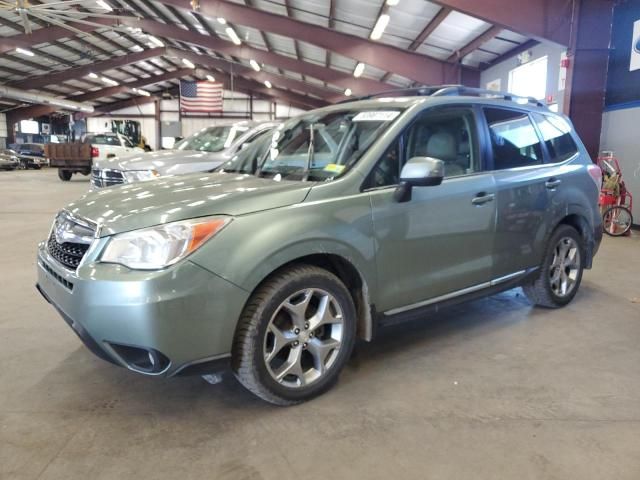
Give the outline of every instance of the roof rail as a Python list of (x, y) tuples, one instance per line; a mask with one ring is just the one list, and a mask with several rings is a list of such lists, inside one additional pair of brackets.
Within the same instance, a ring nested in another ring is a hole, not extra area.
[(461, 85), (455, 85), (451, 86), (445, 86), (430, 95), (435, 97), (440, 96), (485, 96), (495, 98), (501, 98), (505, 100), (520, 103), (528, 103), (533, 104), (539, 107), (546, 107), (546, 105), (540, 101), (532, 97), (526, 97), (515, 95), (510, 93), (477, 88), (468, 87)]
[(337, 103), (346, 103), (361, 100), (366, 100), (374, 98), (390, 96), (430, 96), (439, 90), (454, 85), (445, 85), (441, 86), (427, 86), (408, 88), (401, 88), (383, 91), (372, 94), (346, 99)]
[(338, 103), (345, 103), (360, 100), (364, 100), (381, 97), (390, 96), (430, 96), (434, 97), (443, 96), (483, 96), (502, 99), (520, 103), (529, 103), (541, 107), (547, 107), (544, 103), (532, 97), (523, 97), (509, 93), (469, 87), (461, 85), (444, 85), (428, 86), (390, 90), (344, 100)]

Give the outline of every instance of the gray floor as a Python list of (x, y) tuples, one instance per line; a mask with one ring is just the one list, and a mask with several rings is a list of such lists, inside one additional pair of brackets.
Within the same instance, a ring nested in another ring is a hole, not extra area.
[(334, 391), (306, 405), (285, 409), (272, 407), (250, 396), (229, 374), (221, 385), (211, 386), (198, 378), (159, 380), (138, 376), (95, 359), (34, 289), (34, 253), (37, 242), (45, 236), (55, 211), (87, 190), (86, 178), (80, 176), (69, 183), (59, 182), (54, 171), (0, 172), (0, 261), (2, 272), (0, 324), (0, 479), (276, 479), (280, 478), (455, 479), (640, 479), (640, 237), (605, 240), (594, 269), (587, 273), (575, 302), (559, 312), (532, 309), (517, 290), (450, 310), (426, 321), (387, 329), (374, 345), (360, 345)]

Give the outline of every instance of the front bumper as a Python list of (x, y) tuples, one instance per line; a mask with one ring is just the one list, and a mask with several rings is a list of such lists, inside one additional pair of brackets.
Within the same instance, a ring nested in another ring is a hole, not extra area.
[(216, 371), (222, 362), (228, 361), (237, 322), (249, 293), (189, 261), (181, 262), (166, 270), (150, 272), (133, 271), (121, 266), (91, 262), (91, 250), (76, 272), (64, 268), (49, 255), (44, 241), (39, 247), (37, 262), (38, 273), (37, 288), (56, 309), (92, 352), (106, 360), (143, 374), (170, 376), (190, 372), (199, 373)]
[(49, 165), (49, 161), (48, 159), (44, 157), (34, 156), (28, 156), (24, 155), (20, 157), (22, 161), (26, 163), (30, 166), (40, 166), (40, 167)]

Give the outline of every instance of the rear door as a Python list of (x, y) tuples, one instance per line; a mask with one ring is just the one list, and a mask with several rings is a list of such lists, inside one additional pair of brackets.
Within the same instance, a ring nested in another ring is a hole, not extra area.
[(548, 232), (551, 227), (549, 211), (553, 208), (553, 197), (561, 182), (556, 169), (547, 162), (546, 148), (541, 141), (538, 131), (529, 112), (513, 108), (484, 107), (483, 109), (491, 145), (491, 165), (497, 188), (497, 208), (498, 214), (496, 228), (493, 279), (504, 278), (540, 264)]
[[(372, 207), (375, 237), (377, 245), (376, 259), (380, 288), (377, 309), (391, 313), (432, 301), (444, 295), (460, 293), (464, 290), (477, 288), (490, 280), (496, 212), (494, 177), (491, 172), (484, 172), (475, 110), (471, 107), (460, 106), (426, 110), (415, 121), (393, 145), (373, 169), (367, 181)], [(445, 178), (441, 186), (413, 188), (411, 201), (399, 203), (393, 198), (399, 179), (400, 169), (407, 159), (416, 156), (429, 156), (443, 160), (445, 164)]]

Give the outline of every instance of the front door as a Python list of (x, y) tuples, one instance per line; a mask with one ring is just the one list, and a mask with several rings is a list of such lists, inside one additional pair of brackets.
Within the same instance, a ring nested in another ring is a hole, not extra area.
[[(425, 111), (380, 161), (371, 173), (369, 184), (377, 249), (376, 256), (380, 293), (377, 305), (378, 310), (385, 312), (435, 299), (446, 294), (457, 293), (480, 286), (490, 281), (496, 213), (494, 176), (489, 172), (483, 172), (475, 116), (471, 108), (452, 107), (452, 108)], [(413, 188), (411, 201), (399, 203), (392, 197), (398, 182), (400, 168), (404, 160), (417, 156), (426, 156), (441, 159), (445, 164), (445, 178), (441, 186)]]

